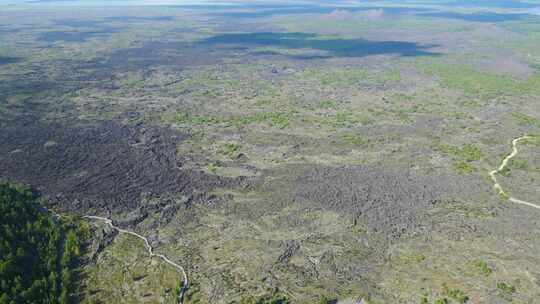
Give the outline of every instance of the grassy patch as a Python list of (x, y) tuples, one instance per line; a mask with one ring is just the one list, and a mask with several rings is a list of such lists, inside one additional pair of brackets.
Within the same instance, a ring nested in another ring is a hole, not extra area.
[[(444, 284), (443, 285), (443, 290), (441, 294), (434, 300), (433, 304), (444, 304), (457, 303), (461, 304), (468, 303), (469, 298), (462, 290), (455, 288), (451, 288)], [(429, 302), (428, 298), (424, 296), (419, 302), (423, 304)]]
[(365, 144), (367, 142), (363, 138), (357, 135), (353, 134), (344, 134), (340, 136), (343, 141), (348, 144), (357, 146)]
[(419, 263), (420, 262), (424, 261), (426, 258), (426, 256), (422, 254), (415, 254), (417, 255), (413, 255), (415, 256), (413, 257), (415, 261)]
[(500, 282), (498, 283), (497, 284), (497, 289), (502, 293), (508, 295), (510, 295), (516, 292), (516, 290), (515, 286), (512, 285), (504, 282)]
[(449, 304), (449, 300), (446, 298), (437, 298), (436, 300), (435, 298), (434, 304)]
[(515, 113), (512, 113), (513, 118), (517, 120), (518, 124), (522, 126), (531, 126), (540, 127), (540, 119), (524, 114), (517, 112), (513, 112)]
[(222, 125), (225, 127), (232, 127), (241, 128), (253, 124), (262, 123), (266, 122), (271, 126), (282, 129), (287, 128), (290, 124), (297, 112), (290, 111), (288, 112), (264, 112), (246, 115), (227, 117), (205, 116), (193, 116), (183, 112), (180, 112), (164, 117), (164, 120), (173, 123), (192, 125)]
[(482, 153), (480, 149), (474, 145), (468, 144), (465, 145), (461, 148), (454, 146), (444, 144), (439, 146), (439, 149), (443, 152), (451, 155), (456, 158), (469, 162), (476, 161), (480, 160), (482, 157)]
[(511, 163), (511, 167), (517, 169), (521, 169), (523, 170), (527, 168), (529, 164), (528, 164), (527, 160), (521, 159), (512, 159)]
[(430, 75), (435, 75), (439, 77), (443, 86), (450, 88), (463, 90), (465, 93), (485, 98), (492, 98), (504, 95), (540, 94), (540, 75), (536, 74), (524, 81), (515, 79), (511, 77), (487, 73), (478, 71), (469, 66), (465, 65), (442, 63), (432, 63), (423, 68)]
[(319, 104), (319, 108), (324, 109), (337, 109), (337, 103), (331, 100), (324, 100)]
[[(178, 287), (181, 283), (177, 270), (157, 259), (157, 264), (150, 264), (152, 259), (148, 255), (143, 243), (139, 239), (123, 234), (117, 236), (113, 242), (104, 248), (96, 262), (90, 264), (85, 271), (85, 285), (87, 289), (86, 303), (176, 303), (176, 296), (178, 292)], [(190, 285), (188, 293), (193, 290), (194, 285)], [(185, 301), (185, 303), (198, 303), (193, 301)]]
[(280, 129), (284, 129), (289, 126), (291, 121), (294, 116), (295, 112), (263, 112), (249, 115), (226, 118), (221, 120), (223, 124), (227, 126), (231, 126), (239, 128), (244, 127), (248, 125), (266, 122), (271, 126), (276, 127)]
[(498, 291), (499, 296), (508, 301), (512, 301), (512, 297), (516, 292), (517, 291), (516, 287), (508, 283), (502, 282), (498, 282), (496, 286)]
[(475, 171), (475, 167), (468, 163), (463, 161), (457, 161), (452, 164), (453, 169), (458, 173), (461, 174), (469, 174)]
[(273, 126), (277, 127), (281, 129), (287, 128), (290, 124), (291, 119), (293, 114), (289, 113), (285, 113), (271, 112), (263, 116), (265, 120), (269, 120)]
[(455, 171), (460, 174), (467, 174), (471, 173), (475, 171), (475, 167), (471, 163), (471, 162), (480, 160), (482, 158), (482, 154), (481, 150), (477, 147), (471, 144), (467, 144), (460, 148), (460, 147), (444, 144), (438, 146), (440, 151), (446, 154), (451, 155), (454, 160), (452, 166)]
[(233, 158), (237, 156), (239, 151), (241, 147), (239, 144), (233, 143), (225, 143), (220, 149), (220, 153), (229, 157), (229, 158)]
[(336, 87), (347, 87), (356, 86), (360, 84), (370, 84), (368, 85), (398, 82), (401, 80), (401, 75), (400, 70), (394, 69), (387, 71), (372, 71), (357, 68), (353, 69), (349, 69), (315, 70), (309, 70), (301, 74), (300, 77), (306, 79), (318, 81), (322, 86), (329, 87), (327, 86)]
[(540, 136), (538, 135), (529, 135), (532, 137), (523, 141), (524, 144), (536, 146), (540, 147)]
[(372, 123), (374, 121), (370, 117), (349, 112), (339, 112), (327, 119), (327, 123), (331, 126), (338, 128), (346, 128), (353, 127), (357, 125), (364, 125)]
[(488, 276), (492, 273), (492, 269), (491, 269), (486, 261), (482, 260), (477, 260), (473, 262), (473, 265), (477, 273), (482, 274), (480, 275)]
[(506, 167), (505, 167), (501, 170), (498, 172), (502, 175), (506, 177), (510, 176), (511, 170), (507, 165)]
[(218, 166), (214, 163), (210, 163), (207, 167), (207, 168), (209, 172), (214, 174), (216, 173), (219, 166)]
[(403, 93), (395, 93), (390, 96), (390, 100), (399, 103), (409, 103), (415, 100), (415, 96)]

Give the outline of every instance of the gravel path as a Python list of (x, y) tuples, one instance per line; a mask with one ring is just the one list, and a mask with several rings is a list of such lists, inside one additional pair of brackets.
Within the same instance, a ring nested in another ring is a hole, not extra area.
[(507, 156), (503, 160), (501, 164), (497, 169), (490, 172), (489, 174), (491, 178), (494, 183), (494, 187), (498, 192), (501, 196), (506, 198), (510, 201), (514, 203), (525, 205), (533, 208), (540, 209), (540, 205), (525, 201), (512, 197), (507, 193), (503, 189), (497, 180), (496, 175), (501, 173), (505, 168), (510, 160), (518, 154), (517, 145), (520, 141), (533, 138), (530, 136), (524, 136), (517, 138), (512, 141), (512, 152)]
[(154, 253), (154, 249), (150, 244), (147, 238), (137, 233), (120, 228), (114, 225), (111, 219), (106, 218), (97, 216), (88, 216), (88, 215), (83, 218), (94, 220), (102, 221), (107, 224), (112, 228), (116, 230), (120, 233), (123, 233), (131, 235), (143, 240), (150, 256), (153, 257), (157, 257), (179, 270), (183, 276), (183, 283), (178, 299), (178, 303), (181, 304), (183, 303), (183, 299), (184, 293), (188, 285), (188, 278), (184, 268), (180, 265), (172, 261), (167, 257), (165, 255), (159, 254)]

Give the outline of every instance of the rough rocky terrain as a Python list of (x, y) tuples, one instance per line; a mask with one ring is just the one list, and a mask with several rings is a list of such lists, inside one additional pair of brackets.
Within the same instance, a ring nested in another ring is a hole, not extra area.
[(68, 127), (60, 124), (46, 124), (32, 123), (5, 128), (0, 136), (1, 155), (0, 170), (2, 179), (31, 185), (42, 192), (56, 209), (82, 214), (93, 213), (110, 215), (146, 207), (141, 205), (142, 197), (165, 196), (186, 196), (185, 205), (201, 202), (212, 203), (212, 197), (208, 194), (213, 188), (238, 185), (240, 181), (207, 175), (199, 170), (181, 168), (184, 160), (176, 154), (176, 145), (189, 136), (184, 134), (161, 128), (140, 126), (127, 126), (112, 122), (96, 125)]
[[(540, 296), (538, 213), (524, 205), (513, 204), (497, 194), (489, 175), (511, 151), (511, 140), (525, 135), (532, 136), (496, 178), (510, 195), (531, 202), (539, 195), (540, 71), (540, 22), (528, 10), (534, 1), (489, 1), (477, 6), (462, 2), (426, 1), (396, 5), (390, 1), (371, 1), (369, 6), (362, 3), (271, 5), (116, 7), (77, 9), (36, 2), (24, 8), (14, 5), (0, 13), (0, 180), (27, 184), (43, 194), (45, 205), (63, 215), (96, 215), (112, 219), (115, 225), (147, 238), (152, 247), (186, 269), (190, 282), (184, 303), (536, 303)], [(142, 239), (95, 224), (81, 278), (86, 303), (174, 303), (180, 280), (176, 270), (150, 257)]]

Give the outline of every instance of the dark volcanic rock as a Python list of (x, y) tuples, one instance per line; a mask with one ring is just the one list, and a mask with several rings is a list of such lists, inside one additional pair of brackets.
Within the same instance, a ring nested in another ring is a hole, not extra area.
[(181, 168), (182, 160), (176, 154), (176, 146), (187, 136), (168, 129), (141, 126), (133, 127), (124, 126), (117, 123), (109, 122), (97, 126), (85, 127), (67, 127), (59, 125), (43, 125), (36, 123), (5, 128), (0, 134), (0, 179), (29, 184), (48, 196), (51, 203), (63, 209), (81, 213), (96, 209), (102, 215), (106, 209), (110, 213), (115, 213), (134, 210), (141, 206), (141, 197), (166, 194), (177, 194), (190, 197), (191, 202), (207, 201), (209, 190), (219, 186), (232, 185), (235, 180), (206, 175), (201, 171)]
[(318, 167), (308, 170), (296, 180), (295, 200), (316, 202), (325, 208), (345, 213), (353, 217), (353, 223), (360, 222), (373, 232), (378, 232), (390, 239), (395, 239), (412, 230), (426, 224), (426, 211), (432, 208), (441, 201), (456, 199), (468, 199), (468, 194), (478, 193), (478, 189), (484, 188), (481, 180), (476, 177), (470, 177), (447, 175), (429, 176), (414, 174), (406, 170), (387, 169), (374, 166), (355, 166), (338, 168)]
[(281, 263), (287, 263), (295, 254), (300, 248), (300, 243), (294, 240), (290, 240), (282, 243), (283, 251), (278, 258), (278, 262)]

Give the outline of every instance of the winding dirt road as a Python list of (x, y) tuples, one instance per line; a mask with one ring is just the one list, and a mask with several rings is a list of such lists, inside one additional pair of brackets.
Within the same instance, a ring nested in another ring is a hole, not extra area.
[(501, 173), (505, 168), (510, 160), (518, 154), (517, 144), (522, 140), (531, 139), (531, 136), (524, 136), (517, 138), (512, 141), (512, 152), (507, 156), (503, 160), (501, 164), (497, 169), (490, 172), (489, 174), (491, 178), (494, 183), (494, 187), (498, 192), (501, 196), (506, 198), (511, 202), (519, 204), (528, 206), (533, 208), (540, 209), (540, 205), (525, 201), (512, 197), (504, 191), (502, 187), (497, 180), (496, 175)]
[(161, 259), (181, 272), (183, 276), (183, 284), (181, 288), (180, 293), (178, 297), (178, 303), (182, 304), (185, 291), (188, 286), (188, 278), (184, 268), (180, 265), (172, 261), (167, 257), (165, 255), (159, 254), (154, 253), (154, 249), (150, 244), (147, 238), (137, 233), (120, 228), (114, 225), (111, 219), (106, 218), (97, 216), (87, 216), (82, 217), (87, 219), (101, 221), (108, 225), (113, 229), (117, 230), (119, 233), (123, 233), (131, 235), (136, 237), (144, 241), (146, 247), (150, 257), (157, 257)]

